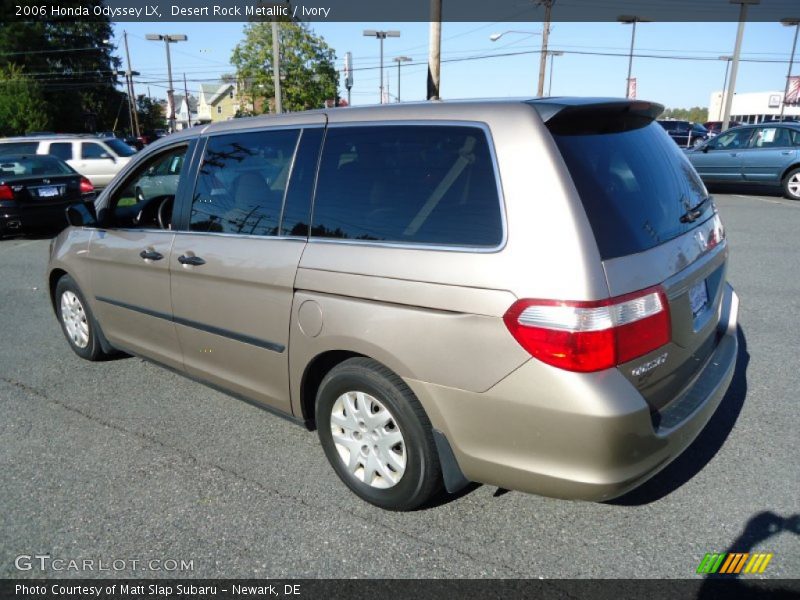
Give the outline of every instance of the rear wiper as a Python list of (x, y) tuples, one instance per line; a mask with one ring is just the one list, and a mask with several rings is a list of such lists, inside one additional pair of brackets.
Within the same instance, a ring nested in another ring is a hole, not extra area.
[(688, 209), (680, 218), (680, 223), (692, 223), (702, 215), (702, 211), (701, 209), (706, 203), (712, 199), (711, 195), (709, 195), (704, 198), (696, 205)]

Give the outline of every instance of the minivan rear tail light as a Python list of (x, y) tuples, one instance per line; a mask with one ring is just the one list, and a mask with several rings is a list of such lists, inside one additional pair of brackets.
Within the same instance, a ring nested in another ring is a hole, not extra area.
[(660, 285), (633, 293), (598, 301), (519, 300), (512, 305), (503, 317), (507, 328), (520, 345), (534, 357), (548, 364), (567, 370), (581, 372), (593, 372), (620, 365), (652, 351), (668, 343), (671, 338), (669, 306), (665, 292)]
[(85, 194), (90, 193), (94, 191), (94, 187), (90, 180), (85, 177), (81, 177), (80, 184), (80, 193)]
[(10, 186), (4, 184), (0, 186), (0, 200), (14, 200), (14, 195), (13, 191)]

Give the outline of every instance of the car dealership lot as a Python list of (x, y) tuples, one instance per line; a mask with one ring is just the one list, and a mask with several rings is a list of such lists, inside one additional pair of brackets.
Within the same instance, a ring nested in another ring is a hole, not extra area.
[[(44, 278), (48, 239), (17, 239), (0, 242), (0, 412), (0, 577), (41, 576), (37, 569), (18, 571), (14, 565), (17, 555), (49, 554), (53, 559), (95, 559), (94, 571), (47, 571), (50, 576), (112, 576), (115, 570), (97, 571), (100, 561), (126, 560), (120, 575), (229, 577), (691, 577), (706, 552), (773, 552), (766, 576), (796, 577), (800, 570), (800, 477), (797, 470), (800, 327), (796, 316), (800, 311), (800, 205), (777, 196), (718, 195), (717, 199), (733, 250), (729, 278), (741, 297), (742, 348), (732, 389), (700, 439), (673, 465), (631, 495), (608, 504), (562, 501), (480, 486), (443, 505), (410, 514), (389, 513), (355, 499), (329, 468), (315, 435), (271, 414), (133, 357), (98, 363), (84, 363), (69, 350), (50, 308)], [(192, 561), (193, 570), (167, 572), (172, 561)], [(149, 572), (138, 570), (152, 559), (160, 562)]]

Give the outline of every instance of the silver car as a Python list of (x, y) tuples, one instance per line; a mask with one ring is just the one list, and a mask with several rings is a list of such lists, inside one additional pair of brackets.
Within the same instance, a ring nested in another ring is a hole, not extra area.
[[(71, 349), (88, 360), (119, 351), (145, 357), (317, 430), (324, 453), (342, 482), (364, 500), (388, 509), (409, 510), (425, 505), (444, 490), (455, 492), (471, 481), (557, 497), (604, 500), (626, 493), (661, 470), (691, 443), (715, 412), (732, 379), (737, 353), (737, 297), (726, 281), (728, 244), (714, 204), (689, 161), (654, 119), (663, 109), (655, 103), (610, 99), (549, 98), (524, 101), (429, 103), (329, 110), (231, 121), (170, 135), (137, 155), (96, 201), (96, 211), (72, 208), (69, 227), (52, 244), (48, 274), (54, 309)], [(179, 164), (177, 182), (138, 199), (135, 185), (161, 164)]]

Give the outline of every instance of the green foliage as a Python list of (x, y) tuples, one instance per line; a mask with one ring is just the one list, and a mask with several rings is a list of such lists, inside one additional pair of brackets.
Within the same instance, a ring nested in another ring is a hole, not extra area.
[(156, 102), (144, 95), (139, 95), (136, 102), (137, 108), (137, 113), (141, 132), (149, 132), (158, 129), (164, 129), (165, 117), (162, 107)]
[[(338, 92), (338, 75), (334, 65), (336, 58), (334, 50), (327, 45), (323, 38), (315, 35), (304, 23), (282, 22), (280, 26), (280, 60), (283, 110), (296, 111), (321, 108), (326, 99), (332, 99)], [(242, 95), (253, 112), (272, 112), (274, 108), (274, 95), (272, 37), (272, 24), (268, 22), (246, 24), (244, 29), (245, 39), (234, 48), (231, 60), (236, 69)]]
[[(26, 76), (35, 81), (48, 102), (48, 121), (52, 129), (62, 132), (92, 131), (112, 128), (122, 93), (115, 89), (120, 60), (112, 55), (114, 46), (102, 42), (112, 39), (111, 21), (90, 22), (81, 18), (59, 20), (48, 18), (28, 18), (25, 22), (14, 16), (16, 4), (37, 6), (43, 3), (29, 0), (0, 3), (0, 68), (14, 66), (23, 69)], [(94, 7), (102, 4), (100, 0), (67, 0), (57, 3), (62, 7), (85, 6), (92, 12)]]
[(49, 128), (48, 111), (49, 107), (37, 83), (30, 78), (25, 76), (22, 69), (13, 65), (0, 68), (0, 136), (22, 135), (31, 131), (41, 131)]
[(687, 109), (675, 108), (669, 108), (665, 110), (659, 118), (660, 119), (673, 118), (671, 119), (685, 120), (698, 123), (703, 123), (709, 120), (707, 108), (699, 107), (700, 106)]

